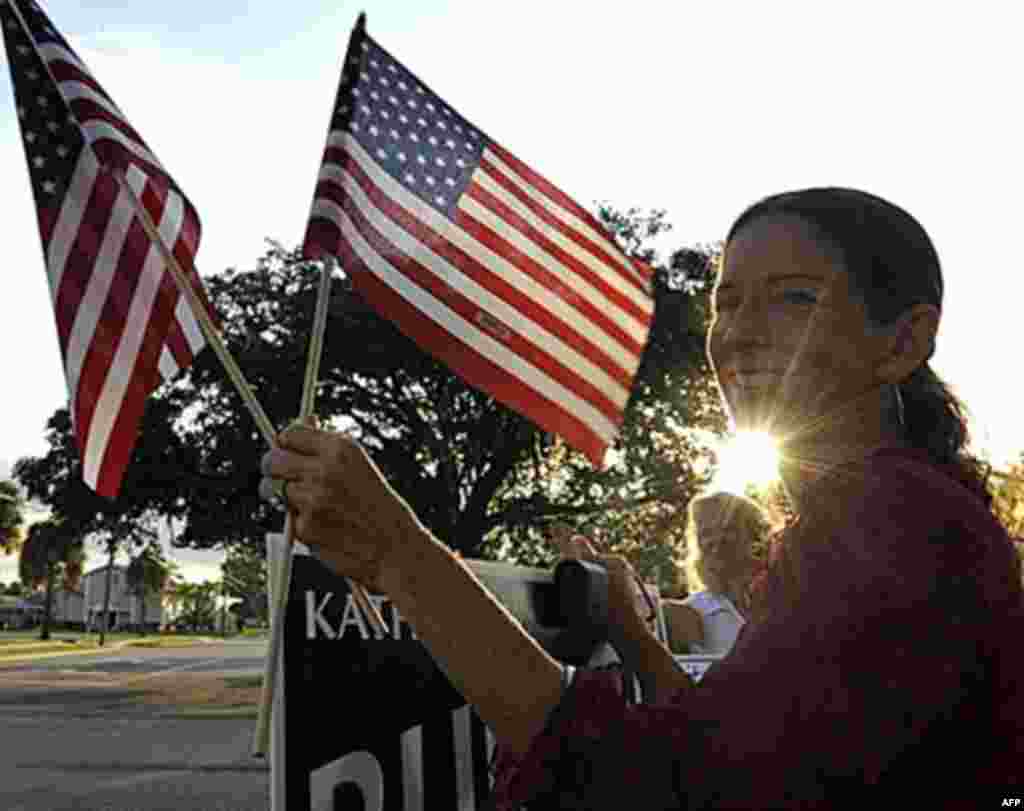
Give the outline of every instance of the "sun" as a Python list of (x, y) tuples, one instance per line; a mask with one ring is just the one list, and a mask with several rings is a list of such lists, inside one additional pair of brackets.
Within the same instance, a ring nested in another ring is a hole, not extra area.
[(711, 483), (711, 489), (742, 494), (751, 486), (761, 488), (771, 483), (778, 478), (779, 456), (778, 444), (769, 434), (761, 432), (740, 432), (725, 439), (717, 449), (718, 469)]

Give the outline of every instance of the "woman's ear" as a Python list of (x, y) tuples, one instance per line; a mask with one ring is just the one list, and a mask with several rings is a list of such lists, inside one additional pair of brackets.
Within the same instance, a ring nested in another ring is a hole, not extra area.
[(905, 312), (892, 326), (887, 352), (878, 370), (879, 379), (887, 383), (901, 383), (930, 358), (934, 350), (935, 340), (940, 316), (939, 311), (934, 305), (919, 302)]

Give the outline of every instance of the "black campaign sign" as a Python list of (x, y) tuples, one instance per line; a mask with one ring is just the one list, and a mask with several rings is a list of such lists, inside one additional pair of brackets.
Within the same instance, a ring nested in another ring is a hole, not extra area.
[[(369, 811), (469, 811), (485, 808), (490, 789), (488, 767), (492, 746), (487, 729), (446, 678), (392, 604), (382, 596), (371, 597), (387, 622), (390, 634), (378, 639), (344, 581), (311, 556), (295, 555), (284, 642), (285, 735), (284, 762), (287, 811), (350, 809)], [(472, 567), (496, 596), (547, 646), (558, 635), (552, 615), (553, 587), (546, 571), (473, 561)]]

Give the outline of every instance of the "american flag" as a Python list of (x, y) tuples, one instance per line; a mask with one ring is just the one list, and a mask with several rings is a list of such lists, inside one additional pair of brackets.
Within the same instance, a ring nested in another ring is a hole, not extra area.
[(155, 388), (188, 365), (205, 344), (199, 325), (145, 232), (126, 193), (109, 170), (122, 172), (205, 303), (203, 286), (191, 265), (201, 237), (199, 220), (195, 210), (121, 112), (36, 3), (0, 1), (0, 16), (34, 197), (69, 396), (69, 405), (86, 483), (101, 495), (115, 498), (132, 451), (146, 398)]
[(350, 39), (304, 244), (306, 257), (338, 256), (362, 294), (380, 313), (464, 379), (582, 451), (599, 467), (618, 430), (654, 314), (649, 269), (625, 256), (595, 217), (461, 116), (365, 33), (362, 16)]

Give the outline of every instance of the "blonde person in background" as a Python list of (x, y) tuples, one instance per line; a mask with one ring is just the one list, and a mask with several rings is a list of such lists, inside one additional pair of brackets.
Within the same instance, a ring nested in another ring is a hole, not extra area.
[(684, 566), (690, 594), (683, 600), (663, 600), (670, 645), (673, 652), (722, 656), (730, 651), (749, 614), (751, 580), (765, 563), (768, 540), (772, 527), (764, 511), (749, 498), (725, 492), (717, 492), (692, 499), (687, 511), (687, 550)]

